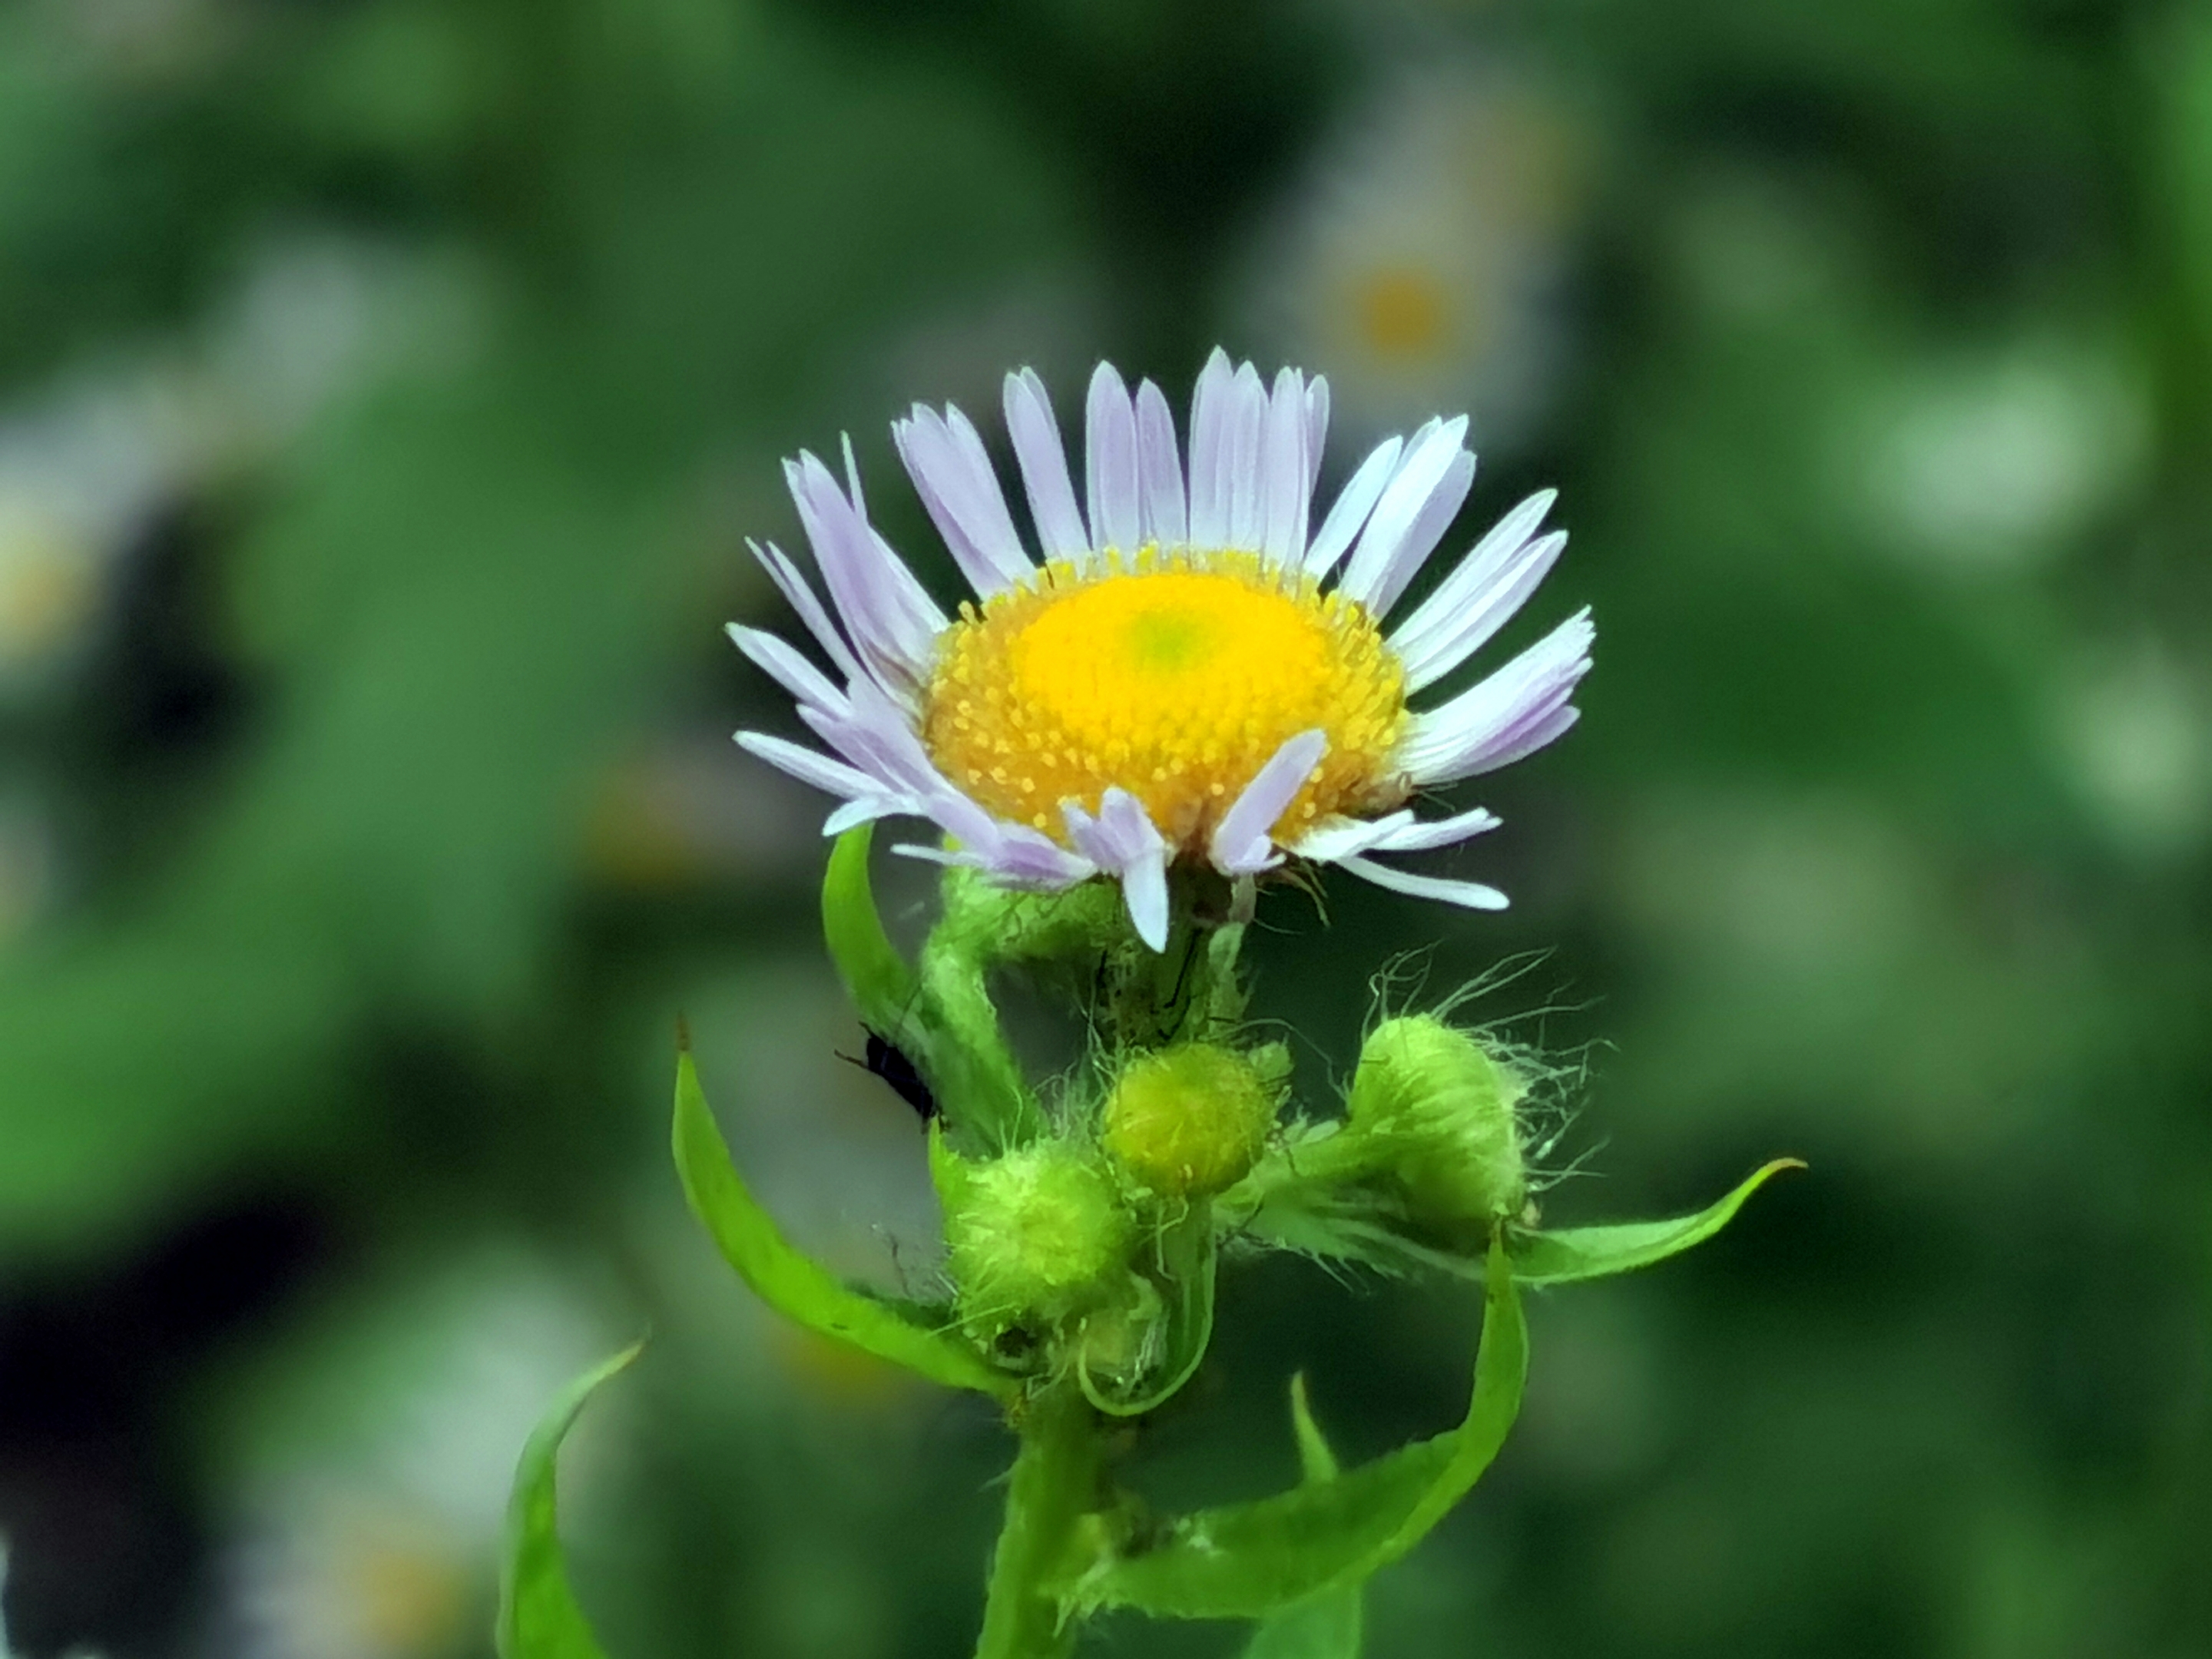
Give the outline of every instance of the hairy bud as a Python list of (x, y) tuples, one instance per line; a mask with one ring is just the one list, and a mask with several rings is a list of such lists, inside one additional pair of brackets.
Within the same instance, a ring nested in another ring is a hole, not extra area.
[(1175, 1198), (1216, 1194), (1244, 1176), (1260, 1155), (1276, 1115), (1279, 1091), (1250, 1059), (1224, 1048), (1194, 1042), (1142, 1054), (1127, 1065), (1104, 1105), (1103, 1140), (1108, 1150), (1134, 1180), (1155, 1192)]
[(1386, 1020), (1373, 1031), (1362, 1049), (1348, 1103), (1346, 1132), (1375, 1146), (1416, 1208), (1438, 1221), (1489, 1223), (1523, 1209), (1528, 1187), (1516, 1109), (1528, 1091), (1524, 1079), (1468, 1035), (1429, 1016), (1407, 1016)]
[(1134, 1240), (1134, 1224), (1110, 1172), (1091, 1151), (1065, 1141), (1044, 1139), (987, 1162), (963, 1165), (957, 1182), (939, 1182), (946, 1200), (945, 1227), (950, 1265), (963, 1315), (973, 1320), (1008, 1323), (1027, 1317), (1056, 1319), (1092, 1306), (1123, 1280)]

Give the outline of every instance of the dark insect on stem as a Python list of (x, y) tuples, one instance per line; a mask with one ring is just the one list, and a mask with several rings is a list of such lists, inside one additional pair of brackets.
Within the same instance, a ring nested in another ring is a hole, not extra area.
[(854, 1060), (851, 1056), (842, 1056), (879, 1078), (927, 1122), (939, 1117), (941, 1108), (909, 1056), (888, 1039), (873, 1030), (865, 1028), (866, 1039), (863, 1059)]

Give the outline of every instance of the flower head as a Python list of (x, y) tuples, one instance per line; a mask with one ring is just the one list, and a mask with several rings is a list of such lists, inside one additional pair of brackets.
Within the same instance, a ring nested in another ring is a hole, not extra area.
[(1498, 825), (1483, 809), (1421, 822), (1407, 804), (1414, 793), (1499, 768), (1552, 741), (1577, 719), (1569, 697), (1589, 664), (1593, 630), (1585, 611), (1457, 696), (1419, 710), (1408, 699), (1456, 669), (1517, 611), (1565, 547), (1565, 532), (1540, 532), (1553, 492), (1528, 497), (1484, 536), (1425, 600), (1386, 629), (1385, 622), (1465, 500), (1475, 470), (1462, 416), (1384, 441), (1356, 470), (1316, 528), (1310, 514), (1329, 409), (1327, 382), (1285, 368), (1269, 386), (1217, 350), (1198, 379), (1184, 465), (1165, 397), (1148, 380), (1133, 396), (1110, 365), (1100, 365), (1088, 390), (1084, 511), (1042, 383), (1029, 370), (1007, 377), (1005, 411), (1042, 561), (1025, 545), (978, 432), (960, 411), (918, 406), (893, 432), (916, 491), (976, 596), (948, 617), (870, 523), (848, 444), (843, 485), (811, 453), (787, 465), (787, 477), (831, 606), (775, 546), (754, 550), (837, 672), (835, 680), (777, 636), (732, 625), (738, 647), (784, 686), (830, 755), (760, 732), (738, 736), (750, 751), (845, 800), (825, 823), (828, 832), (893, 814), (931, 819), (951, 842), (899, 851), (974, 867), (1007, 886), (1056, 890), (1102, 873), (1121, 880), (1136, 931), (1157, 950), (1169, 928), (1168, 866), (1200, 860), (1231, 876), (1254, 876), (1294, 857), (1334, 864), (1395, 890), (1485, 909), (1507, 902), (1493, 887), (1403, 871), (1371, 855), (1442, 848)]

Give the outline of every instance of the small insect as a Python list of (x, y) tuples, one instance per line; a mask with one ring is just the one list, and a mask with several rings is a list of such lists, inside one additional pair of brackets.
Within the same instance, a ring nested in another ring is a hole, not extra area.
[(866, 1039), (863, 1059), (853, 1061), (879, 1078), (927, 1122), (940, 1116), (940, 1106), (910, 1057), (893, 1042), (872, 1029), (865, 1028)]

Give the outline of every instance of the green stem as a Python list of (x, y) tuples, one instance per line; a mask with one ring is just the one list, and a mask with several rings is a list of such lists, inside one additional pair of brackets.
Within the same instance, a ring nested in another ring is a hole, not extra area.
[(984, 1620), (975, 1659), (1060, 1659), (1073, 1650), (1077, 1629), (1050, 1587), (1053, 1568), (1066, 1556), (1078, 1522), (1097, 1504), (1103, 1454), (1098, 1419), (1079, 1390), (1063, 1382), (1030, 1401), (1019, 1422), (1020, 1449), (1011, 1475), (1004, 1526), (995, 1548)]

